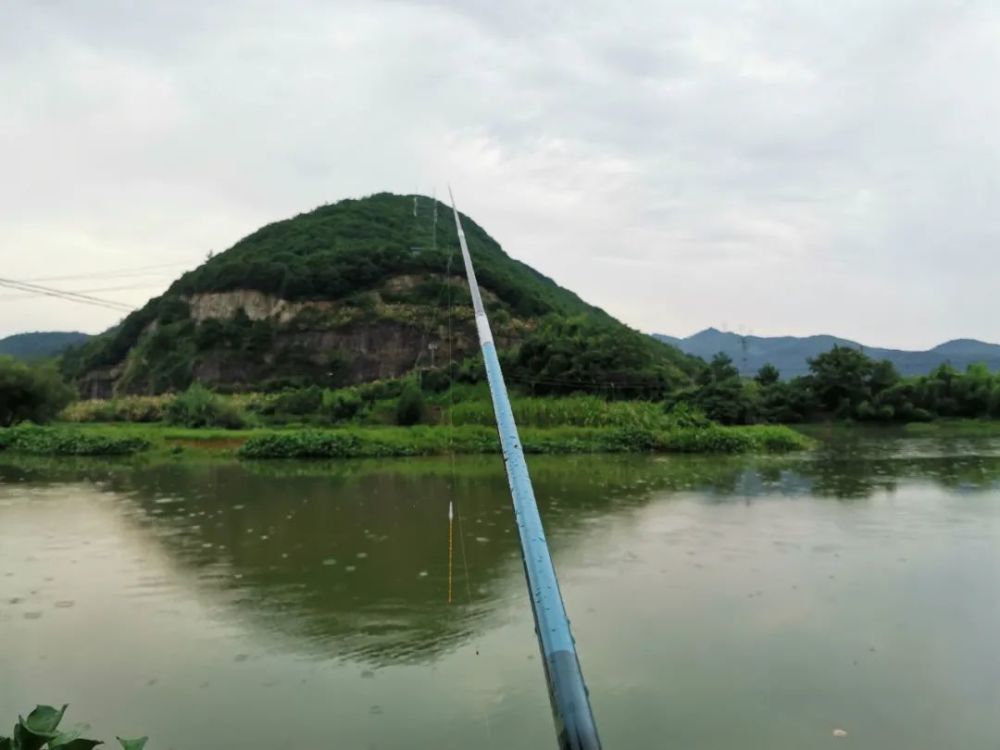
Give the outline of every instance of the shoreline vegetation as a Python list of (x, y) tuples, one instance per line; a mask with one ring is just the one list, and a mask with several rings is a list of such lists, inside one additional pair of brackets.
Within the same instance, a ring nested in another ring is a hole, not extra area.
[[(497, 454), (501, 451), (495, 428), (477, 425), (421, 425), (409, 427), (356, 426), (337, 428), (294, 427), (223, 430), (212, 428), (180, 428), (159, 424), (104, 424), (37, 426), (28, 423), (0, 431), (0, 452), (31, 455), (180, 457), (202, 455), (248, 459), (282, 459), (381, 458), (485, 454)], [(788, 427), (776, 425), (728, 427), (710, 425), (698, 427), (641, 428), (623, 427), (526, 427), (520, 431), (526, 454), (644, 453), (780, 453), (807, 449), (813, 445), (812, 439)]]
[[(242, 460), (392, 458), (499, 454), (500, 449), (495, 427), (472, 424), (451, 427), (447, 425), (314, 427), (302, 425), (229, 429), (207, 427), (189, 428), (157, 423), (60, 423), (44, 426), (27, 423), (0, 430), (0, 455), (135, 457), (153, 459), (235, 459)], [(812, 450), (832, 435), (880, 432), (903, 437), (951, 438), (1000, 436), (1000, 420), (949, 419), (932, 422), (890, 426), (835, 422), (791, 426), (765, 425), (727, 427), (718, 425), (642, 427), (586, 426), (524, 427), (520, 431), (526, 453), (534, 455), (629, 454), (780, 454)]]
[[(500, 451), (487, 384), (462, 372), (476, 367), (419, 370), (406, 377), (332, 389), (313, 384), (274, 391), (219, 393), (195, 382), (183, 392), (78, 401), (51, 363), (27, 364), (0, 358), (0, 452), (56, 456), (208, 455), (252, 459), (319, 459), (496, 454)], [(741, 378), (723, 354), (713, 359), (692, 384), (657, 400), (623, 399), (590, 393), (528, 395), (524, 386), (516, 386), (512, 405), (527, 454), (669, 453), (737, 454), (800, 451), (816, 446), (827, 433), (864, 425), (914, 436), (1000, 435), (1000, 402), (1000, 376), (974, 365), (963, 374), (942, 365), (927, 376), (900, 380), (887, 363), (874, 363), (859, 351), (837, 348), (810, 361), (812, 375), (783, 382), (774, 368), (764, 368), (756, 379)]]

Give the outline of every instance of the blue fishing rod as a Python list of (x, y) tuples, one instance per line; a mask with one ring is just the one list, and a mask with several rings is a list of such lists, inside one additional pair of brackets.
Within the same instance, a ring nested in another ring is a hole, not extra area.
[(483, 356), (517, 523), (525, 574), (530, 595), (537, 637), (544, 664), (551, 706), (561, 750), (600, 750), (601, 746), (573, 638), (543, 528), (509, 398), (460, 217), (449, 188), (457, 231), (474, 309), (476, 326)]

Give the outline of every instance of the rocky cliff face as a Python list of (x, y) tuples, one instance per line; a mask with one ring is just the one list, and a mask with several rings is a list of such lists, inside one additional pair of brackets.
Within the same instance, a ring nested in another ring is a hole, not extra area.
[[(296, 371), (310, 374), (313, 380), (335, 384), (354, 384), (379, 379), (400, 377), (416, 369), (443, 365), (447, 360), (447, 331), (442, 328), (430, 331), (398, 322), (382, 322), (340, 330), (312, 330), (283, 332), (276, 334), (272, 348), (257, 357), (245, 357), (226, 350), (209, 351), (195, 364), (193, 372), (195, 379), (212, 385), (241, 386), (249, 387), (287, 370), (292, 363)], [(455, 331), (452, 340), (453, 355), (458, 362), (478, 350), (478, 343), (472, 340), (467, 329), (462, 331)]]
[(252, 321), (271, 319), (283, 324), (291, 321), (307, 307), (330, 307), (331, 303), (318, 302), (310, 303), (292, 302), (254, 290), (239, 290), (228, 292), (194, 294), (188, 300), (191, 318), (197, 322), (202, 322), (209, 319), (226, 320), (233, 318), (241, 310)]
[[(231, 390), (251, 390), (269, 382), (303, 379), (333, 387), (402, 376), (417, 369), (446, 366), (449, 358), (458, 363), (478, 351), (478, 340), (467, 290), (455, 279), (410, 275), (391, 278), (380, 289), (371, 290), (346, 301), (291, 301), (253, 290), (193, 294), (185, 300), (184, 340), (157, 343), (159, 325), (154, 321), (139, 335), (139, 343), (116, 365), (91, 370), (78, 382), (82, 397), (108, 398), (121, 394), (169, 391), (155, 373), (165, 367), (163, 361), (172, 357), (177, 360), (171, 367), (188, 367), (190, 379)], [(494, 334), (500, 347), (512, 346), (533, 329), (535, 322), (511, 317), (494, 295), (484, 289), (484, 299), (497, 310)], [(416, 303), (412, 291), (429, 283), (451, 286), (452, 305)]]
[(101, 368), (90, 371), (76, 384), (81, 397), (85, 399), (111, 399), (115, 394), (115, 385), (121, 375), (122, 368), (118, 366), (109, 368)]

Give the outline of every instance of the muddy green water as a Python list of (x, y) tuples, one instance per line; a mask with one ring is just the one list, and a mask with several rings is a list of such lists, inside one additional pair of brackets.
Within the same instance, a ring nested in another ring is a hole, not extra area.
[[(498, 460), (422, 461), (131, 466), (97, 461), (19, 461), (0, 455), (0, 719), (5, 725), (36, 702), (71, 703), (68, 719), (90, 721), (97, 736), (150, 734), (150, 750), (317, 748), (552, 748), (553, 732), (504, 478)], [(801, 750), (815, 747), (1000, 749), (1000, 440), (899, 439), (858, 437), (797, 458), (593, 457), (531, 459), (536, 487), (606, 748)], [(453, 605), (447, 604), (449, 498), (457, 504)]]

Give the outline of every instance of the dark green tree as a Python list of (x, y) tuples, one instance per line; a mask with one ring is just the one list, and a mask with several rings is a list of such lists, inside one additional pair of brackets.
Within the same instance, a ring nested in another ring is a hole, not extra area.
[(538, 395), (556, 395), (577, 392), (588, 392), (615, 398), (642, 398), (659, 399), (679, 385), (691, 382), (685, 368), (695, 369), (694, 363), (678, 357), (675, 350), (662, 346), (650, 337), (583, 316), (569, 318), (548, 317), (517, 349), (507, 367), (512, 381), (526, 385)]
[(761, 367), (755, 376), (755, 381), (763, 387), (772, 386), (780, 381), (780, 372), (773, 364), (767, 363)]
[(55, 367), (50, 363), (29, 364), (9, 357), (0, 357), (0, 427), (7, 427), (22, 421), (48, 422), (73, 400), (76, 392), (63, 381)]
[(874, 367), (872, 360), (859, 350), (846, 347), (834, 346), (831, 350), (808, 360), (812, 376), (812, 388), (820, 408), (844, 417), (852, 416), (855, 408), (870, 397), (870, 380)]
[(425, 406), (423, 393), (417, 384), (411, 381), (407, 383), (404, 387), (397, 404), (396, 417), (397, 424), (401, 426), (410, 426), (420, 423), (423, 419)]
[(739, 370), (734, 366), (731, 358), (723, 352), (718, 352), (709, 363), (707, 368), (698, 376), (698, 382), (703, 385), (711, 383), (718, 383), (735, 378), (739, 378)]

